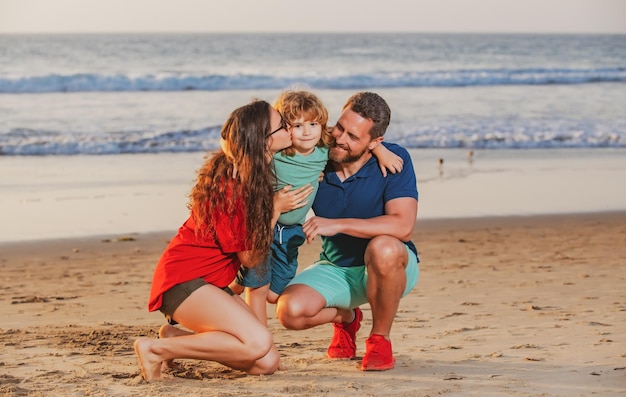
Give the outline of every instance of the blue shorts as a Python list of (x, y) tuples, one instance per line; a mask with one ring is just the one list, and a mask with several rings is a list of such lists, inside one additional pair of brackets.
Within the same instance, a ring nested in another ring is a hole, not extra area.
[(302, 225), (285, 226), (278, 223), (274, 229), (275, 234), (271, 249), (271, 254), (268, 264), (259, 268), (250, 268), (243, 271), (243, 275), (238, 275), (237, 282), (241, 285), (248, 287), (257, 288), (265, 285), (270, 284), (270, 290), (279, 295), (295, 275), (298, 265), (297, 259), (299, 247), (305, 242), (306, 238), (302, 230)]
[[(323, 296), (326, 301), (326, 307), (332, 307), (350, 309), (357, 307), (367, 302), (366, 292), (367, 276), (366, 266), (343, 267), (337, 266), (327, 261), (318, 261), (298, 274), (288, 285), (303, 284), (314, 289)], [(405, 270), (406, 278), (406, 286), (402, 296), (405, 296), (413, 289), (417, 282), (419, 274), (419, 261), (415, 253), (405, 245), (408, 256), (408, 263)]]

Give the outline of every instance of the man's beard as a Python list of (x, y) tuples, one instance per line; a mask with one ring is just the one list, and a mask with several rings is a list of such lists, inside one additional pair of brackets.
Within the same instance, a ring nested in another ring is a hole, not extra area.
[(337, 146), (335, 145), (330, 148), (329, 153), (329, 159), (338, 163), (351, 163), (356, 161), (360, 159), (366, 152), (368, 148), (364, 148), (362, 152), (356, 153), (351, 153), (348, 151), (344, 151), (342, 156), (337, 154), (332, 150)]

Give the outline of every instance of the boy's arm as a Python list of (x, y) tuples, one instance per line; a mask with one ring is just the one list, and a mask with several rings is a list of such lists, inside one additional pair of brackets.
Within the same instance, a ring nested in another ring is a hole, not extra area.
[(372, 151), (373, 155), (378, 159), (379, 166), (382, 174), (385, 178), (387, 175), (387, 170), (394, 174), (401, 171), (403, 167), (403, 162), (402, 158), (389, 150), (383, 145), (379, 143)]

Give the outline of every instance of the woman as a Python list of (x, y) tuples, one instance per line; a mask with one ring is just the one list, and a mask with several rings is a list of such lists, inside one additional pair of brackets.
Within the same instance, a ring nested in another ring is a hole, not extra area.
[[(302, 206), (310, 190), (281, 191), (275, 198), (273, 193), (274, 177), (270, 163), (273, 154), (291, 145), (291, 135), (281, 115), (265, 101), (255, 101), (232, 112), (221, 131), (221, 149), (208, 158), (198, 172), (197, 182), (191, 191), (189, 205), (191, 215), (181, 227), (164, 252), (154, 273), (149, 305), (149, 311), (161, 310), (171, 325), (164, 325), (160, 331), (160, 339), (139, 338), (134, 345), (141, 366), (142, 376), (147, 380), (160, 378), (162, 364), (171, 365), (174, 358), (211, 360), (251, 374), (271, 374), (278, 369), (279, 355), (268, 330), (254, 315), (240, 298), (231, 296), (227, 286), (233, 280), (241, 264), (252, 267), (265, 262), (271, 246), (274, 225), (282, 210)], [(177, 322), (191, 331), (174, 327)]]

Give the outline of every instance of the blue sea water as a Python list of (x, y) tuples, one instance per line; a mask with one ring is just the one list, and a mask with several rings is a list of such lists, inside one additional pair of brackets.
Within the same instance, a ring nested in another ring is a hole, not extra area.
[(345, 99), (356, 90), (373, 90), (384, 96), (392, 107), (392, 122), (385, 139), (413, 148), (533, 149), (538, 148), (626, 148), (626, 35), (334, 34), (120, 34), (116, 35), (0, 35), (0, 155), (83, 155), (206, 151), (217, 146), (220, 127), (230, 111), (256, 97), (272, 102), (281, 90), (296, 87), (312, 89), (324, 100), (334, 121)]

